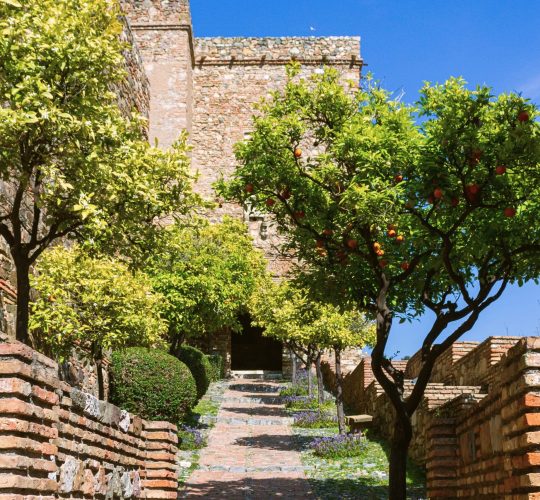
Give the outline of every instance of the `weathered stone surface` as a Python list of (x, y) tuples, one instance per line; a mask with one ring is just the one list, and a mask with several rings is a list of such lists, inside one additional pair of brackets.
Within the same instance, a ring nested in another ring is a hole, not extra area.
[(74, 489), (75, 482), (77, 474), (79, 470), (80, 462), (76, 459), (74, 457), (68, 456), (63, 464), (60, 468), (60, 473), (59, 488), (60, 492), (65, 493), (71, 493)]

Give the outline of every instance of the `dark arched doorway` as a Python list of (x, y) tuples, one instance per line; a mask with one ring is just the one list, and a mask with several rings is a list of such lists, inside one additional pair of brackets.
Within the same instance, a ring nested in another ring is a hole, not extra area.
[(282, 371), (282, 343), (270, 338), (262, 335), (263, 329), (252, 325), (250, 315), (244, 315), (239, 318), (242, 325), (242, 331), (239, 333), (233, 333), (231, 339), (231, 366), (232, 370), (257, 370), (278, 371)]

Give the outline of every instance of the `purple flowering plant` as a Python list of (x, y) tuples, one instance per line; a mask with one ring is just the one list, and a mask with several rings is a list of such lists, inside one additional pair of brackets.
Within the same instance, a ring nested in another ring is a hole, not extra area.
[(354, 434), (338, 434), (333, 436), (316, 438), (310, 443), (310, 447), (314, 452), (314, 454), (321, 457), (334, 459), (360, 456), (367, 446), (366, 439), (362, 434), (356, 433)]
[(182, 450), (194, 450), (202, 448), (205, 444), (205, 439), (203, 435), (199, 429), (186, 425), (181, 425), (178, 431), (179, 443), (179, 448)]
[(298, 427), (309, 428), (318, 428), (335, 427), (337, 424), (337, 416), (331, 412), (321, 411), (308, 411), (310, 410), (298, 412), (293, 414), (294, 421), (294, 425)]

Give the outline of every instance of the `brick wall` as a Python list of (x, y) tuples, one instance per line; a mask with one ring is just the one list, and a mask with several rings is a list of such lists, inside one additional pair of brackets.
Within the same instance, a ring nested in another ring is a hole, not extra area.
[(57, 363), (22, 344), (0, 336), (0, 500), (25, 500), (31, 498), (46, 500), (57, 498), (138, 498), (157, 499), (177, 499), (176, 426), (165, 422), (147, 422), (112, 405), (59, 381)]
[(499, 363), (489, 370), (498, 381), (489, 394), (480, 400), (463, 397), (443, 405), (429, 427), (428, 464), (428, 486), (432, 498), (506, 498), (517, 499), (540, 498), (540, 338), (524, 338), (512, 347)]
[[(491, 337), (480, 343), (462, 342), (455, 345), (443, 354), (438, 361), (421, 403), (413, 417), (413, 437), (410, 448), (410, 457), (426, 466), (429, 498), (500, 498), (518, 500), (529, 498), (540, 498), (540, 338)], [(366, 358), (352, 371), (346, 375), (345, 401), (355, 412), (373, 414), (375, 429), (388, 440), (392, 436), (394, 411), (382, 389), (374, 379), (370, 366), (370, 359)], [(393, 362), (398, 369), (404, 370), (406, 377), (405, 388), (406, 394), (410, 393), (422, 359), (418, 353), (407, 362)], [(332, 365), (326, 364), (326, 382), (332, 383)]]

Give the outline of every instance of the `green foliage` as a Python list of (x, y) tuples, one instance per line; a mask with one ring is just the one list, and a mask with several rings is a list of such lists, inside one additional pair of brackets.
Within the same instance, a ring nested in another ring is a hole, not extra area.
[(38, 298), (32, 303), (30, 328), (34, 333), (37, 343), (61, 358), (67, 357), (75, 346), (82, 346), (98, 358), (103, 350), (119, 350), (129, 346), (149, 346), (161, 344), (167, 328), (166, 322), (160, 317), (161, 297), (153, 291), (143, 273), (133, 273), (122, 263), (111, 258), (92, 258), (76, 246), (69, 249), (62, 247), (54, 247), (43, 254), (37, 264), (33, 284)]
[(163, 230), (161, 239), (146, 267), (156, 291), (164, 296), (164, 317), (168, 320), (170, 339), (173, 344), (180, 343), (186, 338), (201, 336), (205, 333), (212, 333), (223, 328), (239, 329), (238, 315), (245, 308), (256, 285), (257, 279), (265, 273), (265, 262), (261, 254), (253, 248), (252, 241), (245, 226), (241, 221), (225, 218), (222, 223), (212, 224), (201, 220), (193, 226), (185, 227), (174, 225)]
[[(166, 152), (150, 146), (143, 132), (145, 121), (140, 115), (124, 116), (119, 107), (116, 91), (127, 77), (123, 51), (127, 48), (121, 40), (122, 27), (117, 2), (112, 0), (36, 0), (22, 3), (13, 1), (0, 3), (0, 148), (0, 176), (7, 185), (7, 197), (0, 201), (0, 231), (13, 255), (20, 283), (28, 282), (28, 268), (55, 239), (68, 235), (80, 237), (90, 246), (113, 253), (120, 251), (138, 258), (139, 245), (148, 246), (160, 226), (155, 223), (166, 216), (186, 214), (199, 200), (192, 194), (185, 136)], [(17, 336), (26, 341), (29, 292), (27, 286), (19, 286)]]
[[(328, 69), (324, 74), (298, 80), (293, 69), (287, 87), (262, 104), (249, 139), (236, 147), (240, 164), (232, 181), (220, 186), (227, 197), (254, 204), (258, 210), (272, 213), (279, 227), (303, 263), (313, 274), (312, 282), (338, 303), (353, 300), (377, 313), (377, 298), (386, 279), (386, 302), (395, 315), (420, 315), (426, 307), (444, 313), (449, 298), (456, 305), (462, 295), (471, 309), (507, 282), (522, 282), (539, 277), (540, 229), (535, 222), (540, 214), (539, 194), (540, 124), (534, 119), (538, 114), (535, 106), (515, 93), (494, 98), (486, 86), (470, 91), (461, 79), (423, 88), (418, 108), (412, 108), (396, 100), (368, 79), (359, 91), (344, 89), (336, 71)], [(476, 283), (483, 287), (476, 297), (468, 288)], [(416, 112), (426, 117), (421, 126), (415, 123)], [(306, 152), (299, 159), (293, 154), (298, 145)], [(254, 186), (247, 195), (245, 185)], [(275, 203), (265, 203), (270, 197)]]
[(142, 348), (130, 348), (124, 351), (113, 353), (111, 365), (111, 401), (124, 409), (150, 420), (165, 420), (174, 423), (179, 423), (196, 403), (196, 386), (192, 375), (187, 366), (174, 357), (161, 350), (154, 350)]
[(186, 345), (180, 346), (175, 354), (179, 360), (186, 364), (192, 373), (196, 383), (197, 391), (197, 397), (201, 398), (206, 392), (212, 379), (213, 369), (208, 357), (201, 351), (194, 347)]
[(308, 389), (307, 385), (291, 384), (290, 386), (282, 388), (279, 393), (279, 397), (300, 396), (308, 396)]
[(223, 357), (219, 354), (212, 354), (206, 356), (210, 364), (211, 368), (211, 383), (222, 379), (225, 377), (225, 365)]
[(375, 325), (355, 310), (347, 309), (342, 309), (335, 305), (318, 301), (304, 289), (298, 287), (293, 283), (285, 281), (277, 284), (268, 280), (259, 286), (251, 301), (251, 311), (255, 324), (265, 328), (264, 334), (288, 342), (293, 342), (298, 345), (314, 344), (318, 349), (333, 348), (343, 348), (352, 346), (363, 347), (374, 344), (375, 338)]

